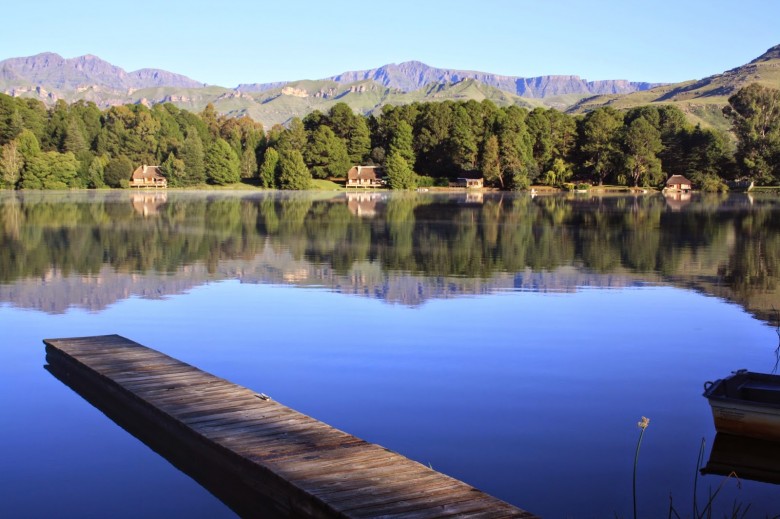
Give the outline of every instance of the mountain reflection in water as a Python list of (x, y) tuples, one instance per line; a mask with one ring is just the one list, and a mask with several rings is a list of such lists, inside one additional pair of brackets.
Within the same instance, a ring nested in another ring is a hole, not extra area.
[(648, 194), (633, 196), (535, 196), (493, 193), (478, 194), (316, 193), (281, 194), (277, 193), (95, 192), (59, 193), (0, 193), (0, 301), (54, 313), (78, 306), (97, 311), (128, 296), (158, 298), (216, 280), (237, 279), (243, 282), (312, 286), (414, 306), (430, 299), (489, 293), (502, 290), (573, 291), (583, 287), (621, 287), (661, 284), (688, 288), (735, 302), (767, 322), (779, 300), (778, 283), (780, 255), (780, 198), (771, 195), (689, 196), (684, 199)]

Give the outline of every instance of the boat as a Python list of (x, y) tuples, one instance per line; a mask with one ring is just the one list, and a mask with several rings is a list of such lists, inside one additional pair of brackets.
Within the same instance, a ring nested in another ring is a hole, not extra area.
[(780, 375), (757, 373), (742, 369), (734, 372), (728, 377), (704, 384), (704, 395), (708, 400), (712, 409), (716, 432), (780, 442)]

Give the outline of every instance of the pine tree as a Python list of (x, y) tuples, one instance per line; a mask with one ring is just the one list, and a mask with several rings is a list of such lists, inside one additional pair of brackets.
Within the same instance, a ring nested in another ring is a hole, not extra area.
[(302, 154), (297, 150), (284, 150), (280, 153), (278, 183), (280, 188), (287, 190), (304, 190), (311, 188), (311, 175), (304, 162)]
[(306, 149), (304, 158), (310, 169), (313, 177), (323, 179), (329, 177), (343, 177), (349, 169), (350, 163), (346, 146), (343, 140), (335, 135), (329, 127), (323, 125), (316, 129), (313, 133)]
[(413, 144), (414, 139), (413, 134), (413, 130), (410, 124), (405, 121), (401, 120), (394, 129), (389, 148), (389, 155), (397, 154), (404, 159), (409, 167), (413, 167), (415, 160), (415, 156)]
[(490, 135), (485, 141), (481, 159), (481, 169), (484, 179), (489, 183), (502, 185), (503, 181), (501, 177), (501, 170), (499, 156), (499, 147), (498, 138), (494, 135)]
[(262, 164), (260, 167), (259, 173), (261, 185), (266, 188), (272, 188), (277, 187), (277, 172), (279, 160), (279, 154), (274, 147), (268, 147), (265, 152)]
[(169, 153), (167, 158), (161, 165), (162, 174), (166, 177), (169, 187), (179, 187), (185, 185), (186, 176), (186, 166), (183, 160), (180, 159), (175, 156), (174, 152)]
[(180, 157), (185, 166), (185, 177), (181, 179), (182, 185), (192, 185), (204, 183), (206, 180), (203, 143), (197, 131), (194, 127), (190, 126), (187, 131), (187, 134), (180, 153)]
[(661, 162), (657, 155), (662, 149), (662, 145), (659, 131), (650, 124), (644, 117), (640, 117), (629, 124), (624, 136), (625, 158), (625, 166), (635, 186), (643, 185), (647, 186), (655, 184), (662, 180)]
[(258, 172), (258, 165), (254, 148), (246, 148), (242, 154), (240, 164), (240, 177), (243, 179), (250, 179), (257, 178)]
[(206, 152), (204, 160), (208, 179), (212, 184), (223, 185), (240, 182), (240, 161), (235, 152), (228, 143), (224, 139), (218, 138), (209, 147)]
[(389, 186), (395, 190), (413, 189), (416, 187), (415, 174), (404, 157), (399, 152), (395, 151), (388, 156), (385, 167)]

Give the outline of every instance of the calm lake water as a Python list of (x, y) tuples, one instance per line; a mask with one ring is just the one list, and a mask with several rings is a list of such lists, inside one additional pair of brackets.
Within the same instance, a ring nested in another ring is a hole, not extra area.
[[(366, 440), (380, 444), (546, 518), (632, 517), (632, 470), (640, 417), (649, 417), (636, 474), (640, 517), (667, 517), (670, 493), (680, 517), (691, 517), (696, 463), (703, 437), (706, 463), (716, 435), (702, 385), (739, 368), (770, 373), (776, 366), (777, 310), (780, 305), (780, 197), (740, 195), (674, 200), (660, 196), (541, 196), (497, 194), (335, 194), (115, 193), (0, 193), (0, 443), (0, 517), (231, 517), (230, 509), (47, 372), (42, 338), (118, 333), (254, 390)], [(700, 510), (710, 489), (723, 488), (715, 502), (719, 518), (736, 503), (750, 507), (747, 518), (780, 515), (780, 486), (707, 474), (698, 478)]]

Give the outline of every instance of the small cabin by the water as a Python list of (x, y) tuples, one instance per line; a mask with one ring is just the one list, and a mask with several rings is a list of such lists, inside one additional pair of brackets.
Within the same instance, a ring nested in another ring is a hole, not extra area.
[(144, 165), (139, 167), (133, 172), (130, 183), (131, 187), (142, 187), (167, 188), (167, 179), (162, 174), (159, 166), (150, 166)]
[(383, 168), (378, 166), (365, 166), (355, 165), (348, 171), (347, 176), (346, 187), (363, 187), (367, 188), (378, 187), (383, 187), (386, 183)]
[(687, 192), (692, 189), (692, 182), (685, 177), (681, 175), (673, 175), (667, 180), (666, 185), (666, 189), (669, 190)]
[(476, 175), (465, 175), (456, 179), (452, 186), (470, 189), (481, 189), (484, 185), (484, 181), (483, 177)]

